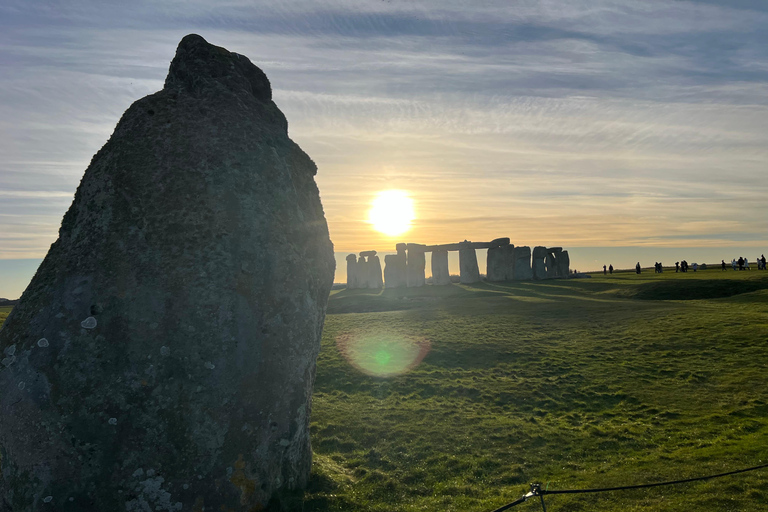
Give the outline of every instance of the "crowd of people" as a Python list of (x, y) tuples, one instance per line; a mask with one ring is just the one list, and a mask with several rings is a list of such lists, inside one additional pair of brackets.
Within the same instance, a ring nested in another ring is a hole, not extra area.
[[(675, 262), (675, 272), (688, 272), (690, 268), (695, 272), (700, 268), (703, 270), (707, 269), (705, 263), (700, 266), (696, 263), (689, 264), (686, 260)], [(744, 257), (740, 257), (737, 259), (733, 259), (731, 263), (733, 270), (751, 270), (748, 259)], [(758, 270), (766, 270), (766, 259), (763, 253), (756, 261)], [(607, 266), (603, 264), (603, 271), (604, 275), (613, 274), (614, 266), (611, 264)], [(654, 273), (663, 273), (663, 264), (660, 262), (655, 262), (654, 267)], [(635, 269), (636, 273), (640, 274), (642, 270), (640, 262), (637, 262)], [(727, 271), (727, 265), (725, 261), (721, 259), (721, 270)]]

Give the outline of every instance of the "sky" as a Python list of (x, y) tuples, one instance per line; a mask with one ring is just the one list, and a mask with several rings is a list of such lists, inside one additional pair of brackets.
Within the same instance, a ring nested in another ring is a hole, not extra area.
[[(768, 3), (762, 0), (700, 1), (651, 0), (433, 1), (397, 0), (167, 1), (2, 0), (0, 10), (0, 297), (17, 298), (56, 237), (59, 225), (87, 165), (132, 102), (161, 88), (178, 41), (187, 33), (198, 33), (210, 42), (249, 57), (270, 78), (276, 103), (289, 120), (289, 135), (318, 163), (317, 181), (334, 245), (342, 263), (344, 254), (371, 249), (390, 253), (397, 242), (441, 243), (509, 237), (515, 245), (563, 246), (571, 253), (572, 268), (597, 269), (608, 259), (617, 266), (632, 266), (639, 253), (649, 260), (696, 249), (702, 260), (758, 255), (768, 248)], [(376, 232), (366, 218), (377, 191), (403, 189), (414, 200), (415, 217), (411, 231), (395, 237)], [(335, 281), (345, 281), (342, 264)]]

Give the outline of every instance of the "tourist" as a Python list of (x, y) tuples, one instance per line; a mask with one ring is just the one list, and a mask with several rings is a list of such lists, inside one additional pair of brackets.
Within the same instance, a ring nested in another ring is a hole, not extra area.
[(695, 261), (692, 265), (693, 271), (696, 272), (698, 268), (698, 265)]
[(641, 272), (641, 267), (639, 262), (637, 262), (636, 267), (636, 274), (640, 274)]
[(609, 266), (609, 272), (612, 276), (613, 271), (613, 267), (611, 263)]
[(764, 255), (764, 253), (761, 257), (761, 261), (763, 270), (767, 269), (766, 268), (766, 259)]
[(742, 257), (740, 257), (737, 261), (739, 269), (739, 271), (745, 270), (744, 269), (744, 258)]
[(744, 265), (746, 270), (750, 270), (749, 263), (747, 258), (744, 258)]
[(732, 266), (734, 271), (737, 270), (737, 262), (734, 258), (732, 261)]
[(723, 260), (721, 260), (722, 270), (722, 271), (726, 271), (727, 270), (726, 265), (723, 258)]
[(679, 272), (680, 268), (680, 262), (675, 262), (675, 266), (676, 270), (675, 271), (676, 273)]
[(604, 263), (603, 267), (603, 271), (605, 276), (607, 273), (607, 267)]

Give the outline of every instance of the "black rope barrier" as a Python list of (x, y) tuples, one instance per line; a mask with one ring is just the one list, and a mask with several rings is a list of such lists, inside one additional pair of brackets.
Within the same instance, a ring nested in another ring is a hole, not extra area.
[(546, 512), (546, 508), (543, 498), (544, 495), (594, 493), (616, 491), (648, 488), (686, 483), (723, 477), (762, 469), (768, 467), (768, 463), (757, 466), (716, 474), (698, 477), (646, 484), (601, 488), (560, 490), (554, 490), (542, 489), (540, 484), (537, 483), (531, 484), (531, 491), (520, 498), (499, 508), (492, 512), (501, 512), (526, 501), (531, 498), (536, 496), (540, 497), (543, 510)]

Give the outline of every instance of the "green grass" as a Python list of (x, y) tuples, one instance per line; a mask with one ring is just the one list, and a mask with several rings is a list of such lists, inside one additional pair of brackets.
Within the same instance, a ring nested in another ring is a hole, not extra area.
[[(317, 372), (311, 426), (315, 456), (313, 479), (304, 510), (490, 511), (521, 496), (534, 480), (558, 489), (628, 485), (711, 474), (768, 462), (768, 273), (710, 270), (684, 274), (625, 273), (577, 280), (438, 287), (402, 290), (336, 292), (331, 296)], [(662, 488), (591, 495), (546, 497), (548, 511), (595, 511), (764, 510), (768, 507), (767, 470), (712, 481)], [(428, 343), (431, 349), (416, 367), (399, 376), (375, 377), (408, 365), (399, 360), (415, 354)], [(525, 503), (514, 510), (540, 510), (540, 504)], [(407, 347), (398, 352), (398, 339)]]
[(0, 325), (1, 327), (6, 318), (12, 309), (12, 306), (0, 306)]
[[(768, 462), (768, 272), (709, 271), (683, 274), (623, 273), (577, 280), (452, 286), (402, 290), (334, 292), (330, 300), (317, 371), (311, 423), (314, 463), (304, 511), (490, 511), (526, 493), (530, 482), (540, 482), (553, 490), (638, 484), (717, 473)], [(547, 496), (547, 511), (755, 511), (768, 509), (767, 470), (671, 487), (600, 494)], [(511, 510), (541, 510), (540, 504), (528, 502)], [(10, 308), (1, 308), (1, 320)]]

